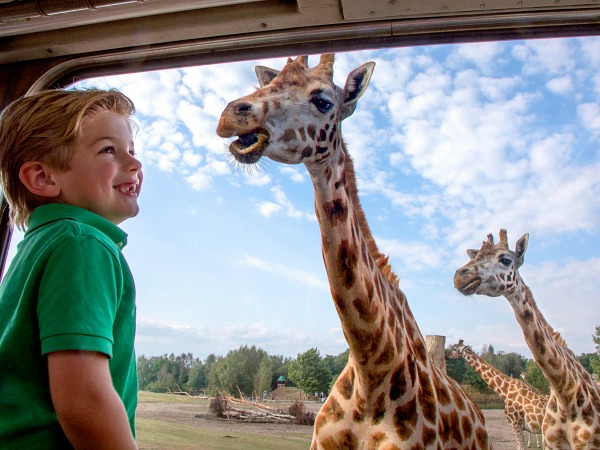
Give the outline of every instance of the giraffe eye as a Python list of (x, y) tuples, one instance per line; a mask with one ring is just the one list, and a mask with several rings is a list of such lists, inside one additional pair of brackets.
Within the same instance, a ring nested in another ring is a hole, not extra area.
[(500, 263), (506, 266), (510, 266), (512, 262), (512, 260), (506, 257), (501, 257), (499, 260)]
[(321, 113), (325, 113), (330, 110), (333, 105), (330, 101), (325, 98), (318, 96), (316, 96), (311, 99), (311, 101)]

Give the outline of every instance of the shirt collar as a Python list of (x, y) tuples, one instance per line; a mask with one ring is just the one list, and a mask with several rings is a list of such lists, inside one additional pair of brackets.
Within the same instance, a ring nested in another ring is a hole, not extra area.
[(123, 248), (127, 243), (127, 234), (116, 225), (97, 214), (85, 209), (73, 205), (54, 203), (40, 206), (34, 209), (29, 218), (27, 232), (33, 231), (33, 230), (51, 222), (61, 219), (70, 219), (92, 226), (107, 235), (119, 248)]

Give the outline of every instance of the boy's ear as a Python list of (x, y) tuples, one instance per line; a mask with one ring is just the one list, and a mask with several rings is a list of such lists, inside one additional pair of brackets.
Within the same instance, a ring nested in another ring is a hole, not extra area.
[(55, 197), (59, 195), (60, 191), (60, 187), (54, 179), (52, 171), (43, 163), (35, 161), (26, 161), (21, 167), (19, 173), (19, 178), (21, 181), (31, 193), (43, 197)]

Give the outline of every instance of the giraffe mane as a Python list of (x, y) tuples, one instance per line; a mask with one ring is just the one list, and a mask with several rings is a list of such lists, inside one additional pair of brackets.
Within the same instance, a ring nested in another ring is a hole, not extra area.
[(539, 319), (542, 325), (556, 342), (559, 345), (570, 351), (566, 342), (559, 332), (554, 330), (546, 320), (542, 313), (537, 306), (532, 293), (529, 287), (526, 284), (525, 287), (526, 295), (530, 300), (529, 304), (535, 307), (536, 315)]
[(359, 226), (362, 232), (366, 242), (368, 251), (375, 261), (378, 268), (387, 280), (396, 286), (399, 286), (399, 277), (393, 271), (389, 261), (389, 257), (380, 252), (373, 237), (358, 195), (358, 190), (353, 162), (347, 150), (344, 142), (342, 142), (342, 148), (346, 154), (345, 163), (345, 170), (346, 178), (354, 208), (354, 211), (358, 220)]

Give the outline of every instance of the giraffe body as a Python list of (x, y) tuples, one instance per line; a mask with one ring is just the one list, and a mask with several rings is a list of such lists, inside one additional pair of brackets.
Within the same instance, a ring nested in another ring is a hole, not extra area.
[(523, 262), (528, 240), (527, 234), (520, 238), (514, 251), (509, 250), (506, 230), (500, 230), (500, 242), (495, 246), (491, 233), (479, 250), (469, 250), (470, 262), (455, 272), (454, 285), (464, 295), (479, 294), (493, 297), (504, 296), (509, 302), (535, 360), (549, 383), (551, 390), (543, 422), (542, 431), (544, 444), (550, 449), (600, 449), (600, 389), (566, 344), (563, 338), (552, 329), (539, 310), (530, 290), (523, 281), (518, 271)]
[(482, 378), (490, 388), (496, 392), (505, 403), (504, 413), (513, 431), (518, 450), (524, 450), (525, 446), (524, 442), (523, 431), (529, 431), (529, 438), (528, 447), (531, 447), (531, 433), (538, 434), (542, 432), (542, 423), (549, 396), (544, 395), (520, 380), (507, 376), (474, 352), (471, 347), (464, 345), (462, 340), (457, 344), (450, 346), (450, 352), (446, 355), (446, 359), (455, 359), (464, 358)]
[(317, 67), (309, 68), (307, 56), (289, 60), (281, 72), (259, 66), (256, 70), (261, 87), (254, 93), (230, 103), (222, 114), (217, 131), (221, 137), (238, 137), (230, 145), (230, 151), (238, 162), (253, 164), (264, 155), (275, 161), (290, 164), (304, 163), (313, 182), (316, 214), (321, 231), (323, 256), (332, 295), (350, 351), (349, 360), (316, 418), (311, 449), (478, 449), (491, 448), (480, 410), (455, 382), (437, 369), (429, 358), (425, 343), (403, 293), (398, 286), (398, 279), (375, 245), (358, 198), (353, 165), (341, 137), (341, 121), (353, 113), (358, 99), (366, 89), (375, 63), (364, 64), (350, 73), (343, 89), (333, 83), (333, 55), (323, 55)]

